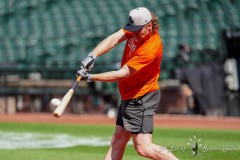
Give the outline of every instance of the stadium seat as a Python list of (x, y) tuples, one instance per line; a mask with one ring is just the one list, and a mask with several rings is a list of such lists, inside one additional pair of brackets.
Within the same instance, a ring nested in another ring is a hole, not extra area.
[(190, 34), (189, 39), (189, 44), (192, 49), (200, 49), (201, 47), (201, 37), (203, 33), (201, 25), (202, 21), (201, 23), (201, 16), (200, 18), (199, 10), (193, 9), (188, 9), (187, 13), (188, 17), (188, 26), (191, 26), (191, 30), (189, 36)]
[(165, 5), (165, 6), (161, 8), (164, 10), (165, 15), (172, 15), (170, 16), (176, 15), (176, 12), (174, 8), (171, 4), (167, 4), (169, 5)]
[(29, 36), (37, 37), (41, 37), (39, 36), (43, 35), (41, 28), (41, 22), (39, 20), (38, 14), (35, 12), (33, 13), (30, 15), (29, 16), (29, 20), (28, 18), (29, 22), (30, 30), (31, 30), (30, 33), (31, 35)]
[(16, 62), (18, 60), (18, 56), (17, 52), (16, 43), (14, 43), (13, 39), (9, 38), (10, 39), (5, 39), (4, 42), (5, 49), (5, 53), (7, 56), (7, 60), (10, 62)]
[(214, 27), (217, 29), (215, 30), (219, 30), (227, 27), (226, 26), (226, 25), (224, 17), (224, 11), (222, 7), (221, 6), (220, 2), (216, 1), (214, 1), (210, 3), (211, 10), (212, 14), (211, 15), (213, 19)]
[[(207, 3), (203, 2), (201, 2), (201, 7), (200, 14), (202, 18), (202, 26), (201, 26), (203, 31), (202, 38), (203, 36), (202, 40), (204, 44), (205, 41), (206, 45), (205, 48), (207, 48), (212, 49), (216, 49), (217, 45), (216, 47), (217, 44), (212, 37), (215, 36), (216, 36), (216, 29), (214, 27), (213, 19), (211, 14), (208, 9)], [(204, 49), (204, 48), (200, 48), (200, 49)]]
[(54, 22), (54, 26), (53, 30), (54, 29), (56, 33), (55, 33), (57, 37), (64, 37), (66, 35), (67, 31), (66, 31), (67, 29), (65, 25), (65, 23), (62, 16), (62, 12), (60, 7), (56, 6), (54, 6), (53, 8), (52, 6), (51, 15)]
[(198, 9), (199, 7), (197, 0), (184, 0), (184, 2), (188, 9)]
[(190, 45), (189, 44), (190, 38), (189, 39), (190, 35), (190, 31), (189, 33), (190, 27), (187, 22), (187, 20), (185, 16), (185, 12), (183, 11), (179, 11), (177, 15), (176, 16), (177, 20), (176, 18), (176, 22), (178, 37), (178, 44), (182, 43)]
[[(240, 5), (240, 1), (238, 0), (234, 0), (232, 6), (236, 8), (234, 9), (237, 11), (239, 11)], [(240, 22), (240, 15), (238, 14), (237, 15)]]
[[(176, 1), (170, 0), (146, 0), (142, 1), (136, 0), (129, 1), (129, 0), (116, 1), (108, 0), (93, 0), (89, 1), (71, 0), (64, 0), (58, 1), (54, 0), (24, 0), (20, 1), (12, 0), (2, 0), (0, 3), (0, 38), (3, 43), (0, 49), (6, 56), (1, 57), (0, 63), (6, 60), (17, 62), (25, 58), (29, 60), (40, 58), (35, 62), (42, 64), (46, 59), (46, 66), (57, 65), (56, 60), (49, 55), (56, 55), (60, 56), (57, 60), (59, 66), (64, 66), (68, 61), (67, 65), (71, 67), (75, 65), (74, 59), (81, 60), (98, 43), (104, 38), (119, 29), (127, 23), (127, 17), (130, 9), (140, 6), (145, 6), (158, 15), (161, 28), (159, 31), (164, 44), (164, 55), (168, 58), (173, 58), (177, 55), (176, 51), (179, 44), (184, 43), (190, 46), (192, 50), (217, 49), (221, 47), (219, 41), (219, 35), (222, 29), (235, 28), (240, 28), (240, 1), (236, 0), (227, 1), (221, 0), (206, 0), (202, 1), (194, 0), (180, 0)], [(123, 44), (110, 51), (109, 55), (98, 59), (99, 64), (107, 65), (112, 62), (116, 63), (120, 62), (124, 46)], [(115, 64), (111, 64), (109, 66), (114, 67)], [(196, 55), (195, 59), (198, 59)]]
[(186, 4), (185, 6), (184, 0), (176, 0), (178, 1), (174, 1), (174, 5), (175, 4), (177, 9), (179, 10), (177, 11), (181, 11), (186, 9)]
[[(240, 23), (238, 18), (239, 14), (236, 12), (235, 7), (233, 7), (230, 1), (222, 1), (222, 5), (225, 7), (223, 7), (225, 15), (225, 20), (227, 23), (229, 27), (234, 28), (238, 27)], [(239, 7), (237, 10), (239, 11)]]

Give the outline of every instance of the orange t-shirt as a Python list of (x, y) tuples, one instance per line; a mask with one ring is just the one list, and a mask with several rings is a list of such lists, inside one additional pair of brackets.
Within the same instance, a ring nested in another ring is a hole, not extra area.
[(158, 80), (160, 72), (160, 65), (162, 58), (163, 47), (160, 35), (156, 32), (148, 39), (142, 43), (139, 43), (134, 37), (132, 33), (124, 30), (125, 36), (129, 39), (127, 40), (122, 60), (121, 67), (126, 64), (130, 67), (134, 68), (137, 72), (131, 76), (119, 82), (119, 89), (121, 96), (123, 100), (133, 99), (144, 95), (147, 93), (158, 90), (159, 89)]

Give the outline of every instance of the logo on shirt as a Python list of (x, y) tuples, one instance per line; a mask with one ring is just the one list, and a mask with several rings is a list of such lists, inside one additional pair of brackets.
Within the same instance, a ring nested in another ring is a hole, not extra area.
[(135, 43), (136, 42), (135, 38), (130, 38), (128, 43), (129, 49), (130, 47), (129, 57), (131, 57), (133, 52), (135, 51), (137, 47)]

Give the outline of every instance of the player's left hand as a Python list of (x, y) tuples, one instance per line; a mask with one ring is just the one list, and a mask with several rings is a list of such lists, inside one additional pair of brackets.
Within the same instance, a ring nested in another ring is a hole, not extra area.
[(79, 69), (76, 73), (76, 76), (81, 76), (81, 80), (87, 80), (88, 82), (92, 82), (92, 74), (90, 74), (85, 70), (87, 69), (81, 68), (83, 69)]
[(96, 60), (96, 57), (93, 52), (90, 52), (86, 58), (82, 61), (82, 66), (79, 68), (84, 68), (88, 70), (86, 71), (91, 71), (92, 67), (93, 69), (95, 58)]

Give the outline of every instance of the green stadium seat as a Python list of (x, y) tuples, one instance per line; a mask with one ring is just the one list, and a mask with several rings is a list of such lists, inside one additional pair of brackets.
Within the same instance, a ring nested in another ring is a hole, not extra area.
[(78, 27), (74, 14), (74, 12), (70, 5), (65, 4), (67, 3), (62, 3), (60, 7), (61, 7), (62, 15), (62, 19), (66, 28), (67, 28), (67, 32), (68, 34), (71, 33), (69, 34), (73, 33), (73, 34), (78, 32)]
[(176, 11), (173, 6), (174, 5), (169, 4), (167, 5), (165, 5), (162, 9), (164, 10), (164, 14), (167, 15), (172, 15), (170, 16), (176, 15)]
[(54, 22), (54, 28), (52, 29), (56, 30), (55, 33), (56, 36), (60, 37), (64, 37), (67, 33), (67, 29), (65, 25), (65, 22), (63, 20), (61, 8), (57, 6), (54, 6), (51, 11), (52, 18)]
[(4, 44), (4, 41), (1, 37), (0, 42), (0, 66), (3, 62), (4, 64), (7, 60), (7, 54), (4, 52), (6, 52), (6, 48)]
[[(116, 1), (114, 1), (108, 0), (108, 4), (112, 7), (110, 7), (111, 11), (110, 9), (110, 14), (114, 15), (113, 23), (114, 23), (116, 29), (120, 28), (127, 23), (128, 17), (127, 19), (128, 15), (128, 10), (127, 12), (125, 8), (125, 11), (124, 9), (121, 5), (121, 4), (116, 4)], [(117, 2), (119, 3), (121, 1)]]
[(1, 2), (3, 3), (0, 5), (2, 8), (1, 7), (1, 12), (2, 14), (1, 15), (11, 14), (14, 13), (15, 7), (14, 6), (15, 0), (2, 0)]
[(86, 13), (87, 11), (87, 7), (85, 7), (85, 1), (72, 1), (71, 5), (73, 9), (74, 13), (76, 16), (77, 21), (79, 29), (80, 29), (80, 33), (83, 29), (88, 29), (89, 27), (89, 23), (88, 14)]
[(185, 6), (187, 6), (188, 9), (198, 9), (199, 7), (197, 0), (184, 0)]
[[(234, 9), (237, 11), (239, 11), (240, 5), (240, 1), (238, 0), (234, 0), (232, 6), (236, 8)], [(240, 17), (239, 13), (237, 16), (240, 18)], [(239, 20), (240, 20), (240, 19), (239, 18)]]
[(18, 33), (18, 24), (19, 22), (17, 17), (11, 17), (11, 20), (10, 18), (9, 22), (6, 27), (7, 32), (4, 34), (6, 34), (10, 37), (15, 37)]
[(28, 7), (37, 7), (41, 2), (38, 0), (29, 0), (28, 3)]
[(28, 18), (30, 29), (29, 27), (31, 35), (32, 36), (38, 38), (42, 36), (43, 35), (43, 31), (42, 22), (40, 19), (41, 19), (39, 14), (37, 13), (39, 12), (35, 12), (33, 13), (29, 16), (29, 20)]
[(4, 8), (5, 4), (5, 1), (1, 0), (3, 1), (0, 1), (0, 14), (1, 16), (5, 14), (5, 6)]
[(161, 70), (160, 79), (161, 80), (166, 80), (170, 79), (170, 75), (168, 71), (165, 70)]
[[(140, 7), (135, 4), (137, 2), (134, 1), (124, 0), (121, 2), (126, 4), (124, 6), (126, 7), (127, 11), (126, 13), (128, 14), (130, 12), (128, 11), (134, 8), (138, 7)], [(120, 6), (119, 5), (119, 7), (120, 7)]]
[(22, 1), (17, 1), (19, 2), (15, 3), (15, 7), (18, 9), (24, 9), (28, 7), (31, 3), (31, 0), (20, 0)]
[(28, 41), (21, 38), (22, 37), (18, 37), (16, 38), (15, 36), (14, 41), (14, 42), (16, 46), (16, 52), (18, 56), (18, 60), (20, 61), (24, 61), (26, 56), (26, 46), (27, 42), (25, 41)]
[[(17, 63), (27, 57), (26, 65), (29, 61), (33, 61), (32, 66), (39, 66), (45, 64), (49, 67), (55, 65), (61, 67), (67, 66), (71, 68), (82, 59), (104, 38), (119, 29), (127, 23), (127, 17), (130, 9), (140, 6), (145, 6), (158, 15), (161, 28), (159, 29), (164, 45), (164, 58), (175, 58), (177, 47), (180, 43), (184, 43), (190, 46), (193, 50), (214, 49), (220, 48), (219, 35), (222, 29), (235, 28), (240, 27), (240, 0), (234, 0), (229, 1), (219, 0), (205, 0), (201, 1), (195, 0), (146, 0), (142, 1), (136, 0), (129, 1), (129, 0), (116, 1), (108, 0), (93, 0), (89, 1), (71, 0), (63, 0), (59, 1), (55, 0), (24, 0), (20, 1), (12, 0), (0, 0), (0, 38), (4, 45), (0, 46), (0, 55), (5, 54), (1, 57), (0, 62), (7, 61), (13, 61)], [(98, 59), (98, 65), (103, 66), (112, 67), (121, 60), (124, 43), (110, 51), (109, 56), (103, 56)], [(165, 70), (166, 76), (167, 77), (169, 70)], [(59, 58), (52, 58), (57, 55)], [(199, 60), (196, 55), (195, 60)]]
[(176, 16), (168, 16), (167, 20), (165, 22), (167, 23), (168, 33), (171, 37), (176, 37), (177, 36), (177, 32), (178, 26)]
[[(217, 47), (217, 43), (214, 41), (213, 36), (217, 36), (216, 28), (214, 27), (213, 18), (209, 10), (208, 9), (207, 3), (203, 2), (202, 1), (201, 6), (200, 14), (202, 18), (202, 26), (203, 34), (202, 43), (207, 43), (204, 45), (206, 45), (205, 47), (212, 49), (216, 49)], [(201, 49), (203, 49), (202, 47)]]
[(21, 19), (23, 20), (19, 21), (18, 27), (19, 27), (18, 29), (19, 33), (20, 38), (21, 37), (25, 37), (29, 36), (29, 26), (30, 26), (26, 20), (27, 19)]
[[(124, 23), (128, 22), (127, 21), (127, 18), (126, 16), (128, 15), (129, 11), (130, 10), (134, 8), (135, 7), (137, 6), (133, 6), (133, 3), (131, 1), (127, 0), (121, 0), (123, 1), (118, 1), (118, 3), (119, 4), (115, 5), (122, 9), (122, 13), (120, 14), (122, 14), (122, 18), (125, 20), (126, 20)], [(112, 0), (107, 0), (110, 1)]]
[(187, 14), (188, 24), (190, 32), (189, 36), (188, 39), (189, 37), (188, 43), (189, 41), (189, 46), (193, 49), (201, 49), (202, 47), (201, 42), (202, 44), (201, 37), (204, 31), (202, 31), (202, 24), (201, 17), (199, 11), (199, 10), (191, 8), (186, 11)]
[(184, 0), (177, 0), (173, 2), (175, 3), (173, 4), (175, 4), (177, 9), (180, 11), (187, 9), (186, 8), (186, 4), (185, 6)]
[[(229, 27), (231, 28), (235, 28), (239, 26), (240, 25), (239, 18), (238, 19), (239, 14), (235, 9), (235, 7), (233, 7), (230, 1), (222, 1), (222, 3), (225, 15), (225, 20)], [(239, 7), (238, 10), (237, 8), (238, 12), (240, 12), (239, 9), (240, 11)]]
[(220, 2), (216, 1), (211, 1), (213, 2), (209, 3), (209, 5), (211, 9), (212, 14), (211, 15), (212, 17), (215, 30), (220, 30), (224, 28), (226, 28), (226, 24), (224, 18), (224, 12), (221, 6)]
[(16, 43), (14, 43), (13, 39), (12, 39), (8, 38), (10, 39), (5, 39), (4, 42), (5, 49), (5, 53), (7, 56), (7, 60), (10, 62), (16, 62), (18, 60), (18, 56), (17, 52)]
[(4, 19), (1, 15), (0, 17), (0, 24), (3, 24), (3, 25), (1, 25), (0, 32), (0, 38), (5, 36), (2, 35), (4, 34), (4, 30), (2, 29), (5, 27), (3, 27), (4, 23)]
[(185, 12), (183, 11), (179, 11), (179, 12), (176, 17), (177, 18), (176, 20), (177, 26), (176, 24), (177, 28), (178, 37), (178, 41), (179, 45), (181, 43), (188, 44), (189, 46), (190, 41), (189, 43), (190, 39), (190, 34), (189, 29), (190, 31), (190, 26), (188, 25), (187, 18), (185, 16)]

